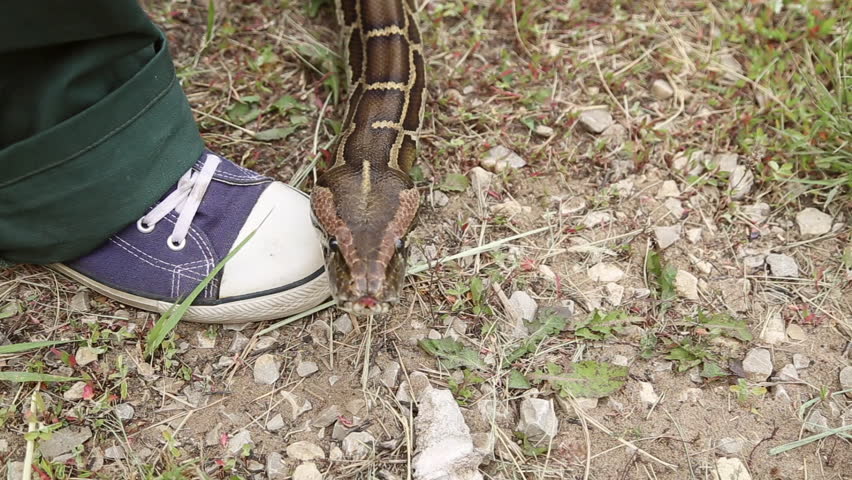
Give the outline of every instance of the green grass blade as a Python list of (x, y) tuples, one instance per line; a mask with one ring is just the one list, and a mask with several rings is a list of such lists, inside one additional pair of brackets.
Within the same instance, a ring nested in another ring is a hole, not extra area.
[(10, 372), (0, 372), (0, 381), (6, 381), (19, 383), (34, 382), (66, 382), (83, 380), (79, 377), (56, 376), (55, 375), (27, 372), (8, 371)]
[(775, 455), (786, 452), (793, 449), (801, 447), (832, 435), (839, 434), (848, 431), (852, 431), (852, 425), (848, 425), (841, 427), (827, 430), (821, 433), (770, 449), (768, 453), (771, 455)]
[(207, 29), (205, 35), (205, 43), (209, 44), (213, 37), (215, 18), (215, 4), (214, 0), (209, 0), (208, 5), (207, 25)]
[(82, 341), (80, 340), (56, 340), (54, 341), (41, 341), (29, 342), (0, 346), (0, 355), (5, 354), (10, 354), (23, 352), (56, 345)]
[(178, 304), (173, 305), (169, 310), (163, 313), (146, 337), (146, 345), (145, 356), (151, 355), (162, 343), (166, 337), (177, 325), (183, 316), (197, 297), (232, 257), (240, 251), (247, 242), (249, 242), (266, 219), (264, 219), (258, 227), (253, 231), (228, 254), (199, 284), (185, 299)]

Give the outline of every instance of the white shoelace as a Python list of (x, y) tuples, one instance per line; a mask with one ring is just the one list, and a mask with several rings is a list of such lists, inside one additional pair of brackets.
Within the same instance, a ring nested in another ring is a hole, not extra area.
[(175, 190), (149, 212), (137, 221), (137, 227), (140, 232), (147, 233), (153, 231), (157, 223), (173, 211), (178, 212), (178, 218), (173, 230), (167, 241), (168, 247), (175, 251), (182, 250), (186, 244), (186, 237), (193, 219), (203, 199), (221, 159), (209, 153), (201, 170), (197, 172), (191, 169), (181, 177)]

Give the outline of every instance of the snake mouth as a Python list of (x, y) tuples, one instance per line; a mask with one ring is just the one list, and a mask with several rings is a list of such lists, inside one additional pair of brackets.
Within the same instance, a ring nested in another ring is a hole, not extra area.
[(388, 313), (391, 305), (389, 302), (381, 302), (370, 296), (364, 296), (355, 301), (344, 301), (338, 306), (343, 310), (357, 316), (363, 316), (376, 315)]

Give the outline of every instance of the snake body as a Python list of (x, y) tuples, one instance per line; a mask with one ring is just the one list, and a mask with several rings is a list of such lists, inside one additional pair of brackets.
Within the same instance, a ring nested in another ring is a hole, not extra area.
[(340, 308), (357, 315), (385, 313), (399, 297), (406, 266), (407, 251), (405, 237), (415, 220), (419, 204), (419, 194), (408, 173), (415, 160), (425, 101), (425, 69), (420, 36), (415, 20), (413, 5), (406, 0), (338, 0), (337, 11), (343, 33), (349, 92), (346, 111), (340, 135), (332, 153), (333, 165), (318, 180), (311, 194), (312, 219), (322, 235), (331, 291)]

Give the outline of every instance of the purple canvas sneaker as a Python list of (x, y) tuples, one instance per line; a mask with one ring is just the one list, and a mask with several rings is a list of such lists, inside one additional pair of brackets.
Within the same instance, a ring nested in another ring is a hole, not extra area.
[(320, 243), (310, 220), (309, 199), (304, 193), (239, 166), (210, 152), (205, 152), (200, 159), (161, 200), (136, 222), (111, 237), (93, 252), (74, 261), (52, 267), (94, 290), (123, 303), (147, 310), (161, 312), (188, 295), (232, 249), (256, 229), (255, 235), (225, 266), (200, 294), (184, 316), (184, 320), (208, 323), (241, 323), (279, 318), (303, 311), (317, 305), (330, 296)]

